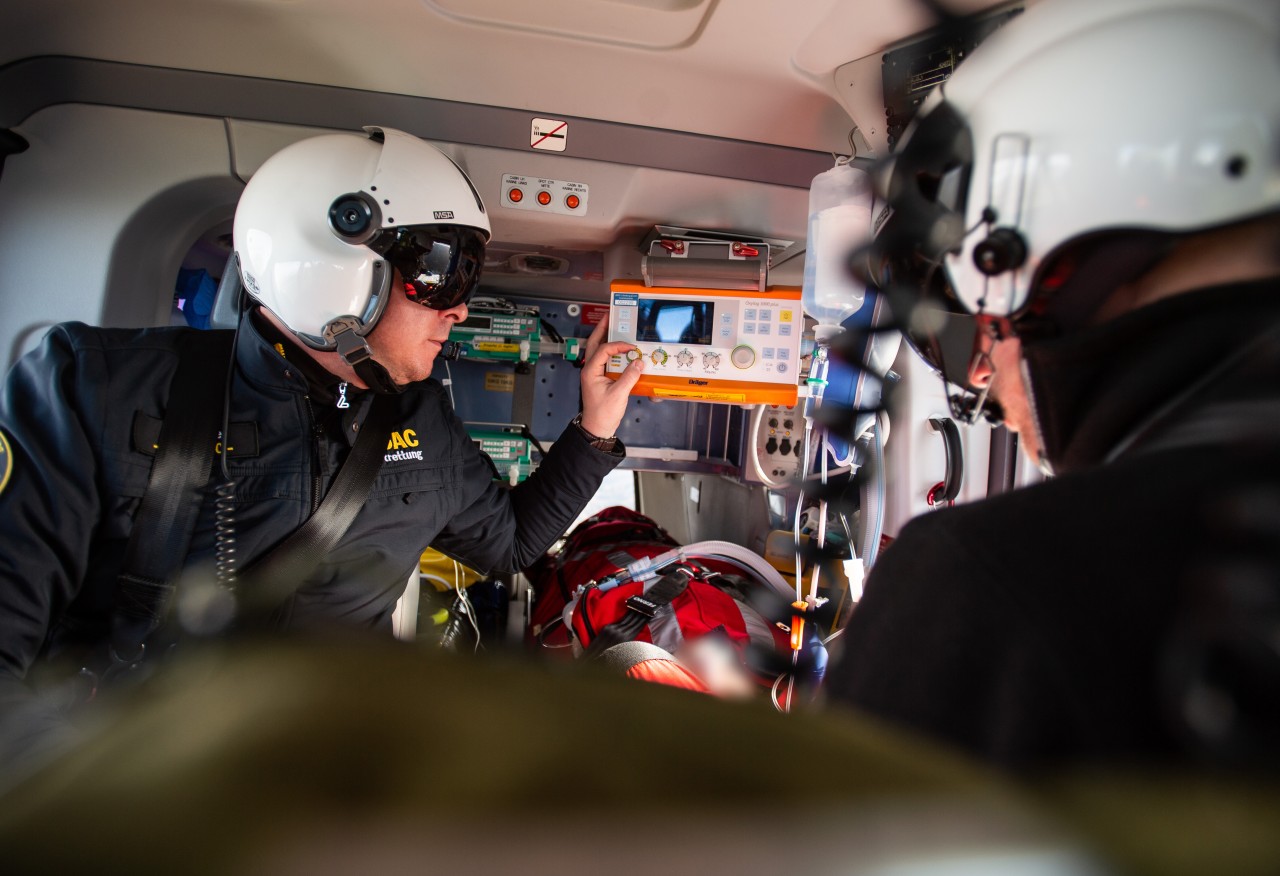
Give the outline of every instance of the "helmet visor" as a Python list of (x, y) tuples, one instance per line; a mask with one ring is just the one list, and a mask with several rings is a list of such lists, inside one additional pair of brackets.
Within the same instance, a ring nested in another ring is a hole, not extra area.
[(478, 286), (486, 240), (483, 232), (470, 227), (445, 225), (418, 226), (389, 228), (379, 233), (368, 245), (397, 271), (402, 279), (404, 292), (409, 299), (436, 310), (446, 310), (468, 301)]

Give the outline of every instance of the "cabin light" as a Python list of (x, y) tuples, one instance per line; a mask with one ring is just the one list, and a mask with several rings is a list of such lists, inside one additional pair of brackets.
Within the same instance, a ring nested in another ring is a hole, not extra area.
[(537, 202), (544, 206), (550, 204), (552, 197), (549, 191), (545, 190), (540, 190), (536, 197)]
[(520, 203), (523, 199), (523, 190), (514, 187), (509, 190), (508, 195), (509, 200), (515, 203)]
[(566, 206), (570, 209), (577, 209), (581, 204), (580, 198), (576, 195), (571, 194), (566, 197), (565, 202)]

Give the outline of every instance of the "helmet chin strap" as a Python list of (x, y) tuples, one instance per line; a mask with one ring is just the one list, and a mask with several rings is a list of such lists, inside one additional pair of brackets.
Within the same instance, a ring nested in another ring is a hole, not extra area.
[(374, 359), (366, 340), (356, 332), (360, 322), (351, 317), (342, 317), (333, 321), (325, 327), (325, 335), (335, 343), (338, 352), (346, 363), (352, 367), (361, 380), (374, 392), (385, 395), (393, 395), (402, 392), (403, 388), (395, 383), (386, 369)]
[(388, 372), (382, 365), (371, 358), (367, 358), (353, 365), (354, 370), (361, 379), (370, 389), (379, 394), (386, 395), (394, 395), (402, 392), (404, 388), (394, 382)]

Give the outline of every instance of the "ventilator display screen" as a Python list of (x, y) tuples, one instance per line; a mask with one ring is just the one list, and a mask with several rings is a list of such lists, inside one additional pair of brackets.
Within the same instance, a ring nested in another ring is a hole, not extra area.
[(492, 317), (469, 315), (468, 318), (458, 323), (456, 327), (489, 330), (492, 328)]
[(640, 298), (637, 303), (636, 339), (641, 342), (711, 346), (714, 311), (714, 303)]

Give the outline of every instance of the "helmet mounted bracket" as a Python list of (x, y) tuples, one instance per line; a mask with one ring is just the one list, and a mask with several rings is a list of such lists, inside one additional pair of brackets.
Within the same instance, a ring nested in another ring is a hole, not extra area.
[(324, 327), (324, 337), (369, 388), (380, 394), (399, 394), (403, 389), (393, 381), (384, 367), (373, 358), (373, 354), (360, 330), (363, 326), (357, 318), (350, 316), (342, 316), (331, 321)]
[(360, 363), (372, 357), (372, 353), (360, 331), (363, 327), (361, 321), (353, 316), (343, 316), (331, 320), (324, 328), (324, 337), (331, 349), (335, 349), (347, 364), (354, 368)]

